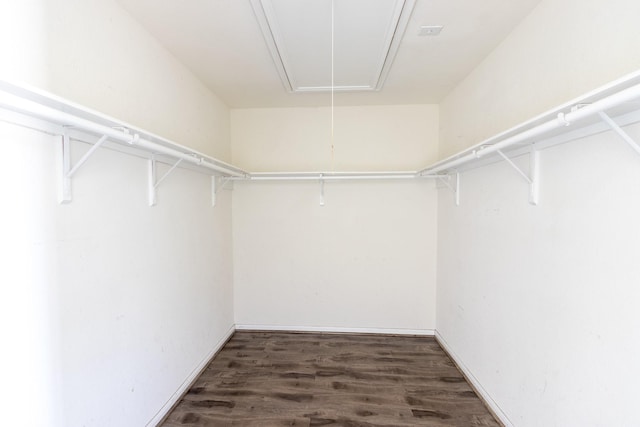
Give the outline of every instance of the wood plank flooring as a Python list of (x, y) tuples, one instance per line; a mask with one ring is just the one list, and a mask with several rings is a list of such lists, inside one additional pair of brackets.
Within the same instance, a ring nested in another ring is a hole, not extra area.
[(236, 332), (166, 419), (162, 427), (193, 426), (422, 426), (445, 427), (501, 426), (488, 411), (453, 363), (433, 338), (368, 335), (277, 333), (268, 332)]

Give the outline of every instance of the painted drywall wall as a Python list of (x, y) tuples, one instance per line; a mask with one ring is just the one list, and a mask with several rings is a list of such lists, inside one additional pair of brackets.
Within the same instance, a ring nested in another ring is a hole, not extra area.
[(543, 0), (521, 24), (464, 80), (441, 102), (440, 158), (446, 157), (496, 134), (630, 72), (640, 68), (640, 57), (634, 53), (640, 49), (640, 37), (636, 17), (640, 15), (640, 2), (625, 0), (571, 0), (565, 1)]
[(0, 2), (0, 80), (28, 82), (39, 87), (47, 87), (47, 56), (45, 0), (26, 0), (18, 2)]
[[(433, 181), (361, 182), (326, 182), (325, 187), (325, 206), (320, 206), (320, 187), (318, 182), (235, 183), (233, 193), (234, 285), (236, 323), (242, 326), (291, 328), (296, 329), (368, 330), (427, 333), (434, 328), (436, 192)], [(333, 160), (331, 155), (330, 108), (231, 110), (233, 162), (250, 169), (262, 171), (325, 170), (351, 170), (414, 169), (436, 155), (437, 106), (393, 106), (389, 107), (348, 107), (336, 109)]]
[[(456, 207), (447, 193), (441, 195), (439, 211), (437, 330), (514, 426), (631, 426), (637, 423), (635, 382), (639, 379), (640, 338), (636, 332), (640, 326), (638, 278), (640, 271), (634, 249), (640, 239), (640, 203), (634, 183), (640, 179), (640, 157), (614, 134), (610, 133), (546, 150), (541, 153), (541, 202), (534, 208), (527, 203), (527, 185), (505, 164), (498, 164), (463, 174), (461, 206)], [(637, 125), (631, 133), (640, 139), (640, 129)]]
[[(636, 281), (640, 271), (632, 253), (640, 234), (637, 219), (640, 209), (635, 183), (640, 177), (638, 156), (611, 132), (541, 152), (541, 199), (538, 208), (527, 204), (527, 185), (504, 163), (463, 173), (461, 206), (455, 207), (448, 192), (440, 194), (438, 236), (437, 331), (504, 416), (508, 426), (620, 426), (637, 424), (633, 385), (640, 377), (635, 361), (640, 357), (640, 343), (636, 332), (640, 322), (635, 306), (640, 296)], [(637, 54), (640, 38), (633, 16), (640, 14), (639, 3), (626, 1), (544, 1), (441, 105), (441, 154), (446, 155), (578, 95), (640, 66)], [(639, 128), (630, 129), (636, 139), (640, 138)]]
[[(0, 141), (5, 154), (12, 161), (0, 170), (0, 190), (3, 196), (2, 208), (3, 214), (0, 223), (0, 293), (0, 335), (3, 341), (3, 354), (0, 374), (3, 384), (0, 395), (6, 415), (6, 424), (34, 427), (63, 425), (54, 421), (60, 421), (59, 377), (57, 347), (61, 344), (53, 335), (58, 328), (53, 315), (55, 292), (47, 286), (49, 263), (41, 254), (41, 235), (44, 230), (51, 230), (52, 217), (39, 215), (37, 209), (46, 189), (41, 186), (51, 178), (40, 173), (40, 156), (32, 154), (27, 146), (44, 137), (0, 122)], [(38, 402), (36, 411), (33, 402)]]
[[(2, 146), (12, 164), (2, 169), (0, 193), (4, 194), (2, 236), (2, 336), (10, 357), (3, 369), (3, 402), (13, 407), (4, 423), (23, 426), (137, 426), (154, 424), (192, 375), (226, 337), (233, 324), (230, 193), (220, 191), (216, 208), (211, 208), (210, 177), (178, 169), (159, 187), (158, 207), (147, 207), (147, 161), (104, 149), (98, 150), (73, 179), (74, 201), (62, 207), (56, 203), (54, 137), (2, 124)], [(3, 2), (1, 21), (16, 19), (16, 24), (3, 29), (2, 51), (3, 77), (32, 84), (220, 158), (229, 158), (229, 111), (112, 0), (73, 1), (31, 0), (24, 2)], [(73, 147), (75, 160), (88, 147), (78, 142)]]
[(233, 162), (244, 169), (257, 172), (274, 171), (342, 171), (416, 170), (436, 160), (438, 119), (438, 107), (434, 105), (400, 105), (396, 106), (338, 107), (332, 112), (330, 107), (307, 108), (239, 109), (232, 110), (232, 154)]
[[(49, 426), (140, 426), (149, 423), (228, 333), (233, 324), (230, 209), (231, 203), (229, 192), (220, 193), (217, 207), (211, 208), (210, 177), (178, 168), (159, 188), (157, 207), (147, 207), (146, 184), (147, 165), (145, 160), (104, 149), (98, 151), (73, 179), (74, 201), (68, 205), (57, 205), (54, 145), (53, 137), (2, 125), (2, 145), (10, 153), (14, 163), (9, 170), (3, 168), (2, 192), (9, 198), (4, 206), (2, 253), (2, 286), (3, 339), (8, 338), (7, 352), (12, 363), (6, 363), (4, 402), (16, 403), (16, 425)], [(73, 144), (75, 158), (87, 150), (86, 144)], [(37, 397), (39, 411), (31, 409)]]
[(227, 107), (113, 0), (29, 0), (18, 4), (5, 3), (2, 7), (8, 9), (2, 15), (2, 53), (0, 78), (33, 85), (211, 156), (225, 160), (230, 160)]

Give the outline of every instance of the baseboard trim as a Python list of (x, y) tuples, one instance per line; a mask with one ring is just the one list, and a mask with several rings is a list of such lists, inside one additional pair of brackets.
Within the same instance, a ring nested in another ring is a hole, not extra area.
[(392, 335), (428, 336), (434, 336), (436, 330), (430, 329), (411, 329), (389, 328), (357, 328), (310, 326), (290, 326), (270, 325), (236, 324), (235, 327), (237, 331), (269, 331), (292, 332), (337, 333), (369, 334)]
[(461, 371), (467, 381), (478, 395), (485, 405), (496, 419), (506, 427), (513, 427), (513, 424), (491, 396), (472, 373), (459, 356), (454, 352), (440, 333), (436, 329), (435, 334), (435, 339), (441, 347), (454, 362), (459, 370)]
[(202, 373), (211, 361), (231, 338), (236, 329), (234, 324), (228, 331), (216, 344), (213, 348), (192, 371), (170, 398), (156, 414), (146, 425), (146, 427), (153, 426), (157, 426), (164, 422), (166, 418)]

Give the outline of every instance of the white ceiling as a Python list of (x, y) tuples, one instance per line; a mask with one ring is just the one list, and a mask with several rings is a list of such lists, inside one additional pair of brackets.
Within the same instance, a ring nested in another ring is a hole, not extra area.
[[(286, 91), (278, 75), (249, 0), (118, 0), (122, 6), (231, 108), (314, 106), (330, 105), (330, 93), (290, 93)], [(377, 92), (339, 93), (335, 94), (335, 105), (368, 105), (437, 103), (507, 36), (512, 29), (535, 7), (539, 0), (417, 0), (402, 42), (383, 89)], [(421, 25), (444, 25), (441, 35), (433, 37), (419, 37), (418, 32)], [(361, 18), (366, 20), (366, 10)]]

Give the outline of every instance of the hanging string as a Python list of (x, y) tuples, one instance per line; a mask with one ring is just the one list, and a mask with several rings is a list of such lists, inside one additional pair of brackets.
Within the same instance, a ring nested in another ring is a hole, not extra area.
[(335, 168), (334, 159), (334, 118), (334, 0), (331, 0), (331, 169), (333, 172)]

